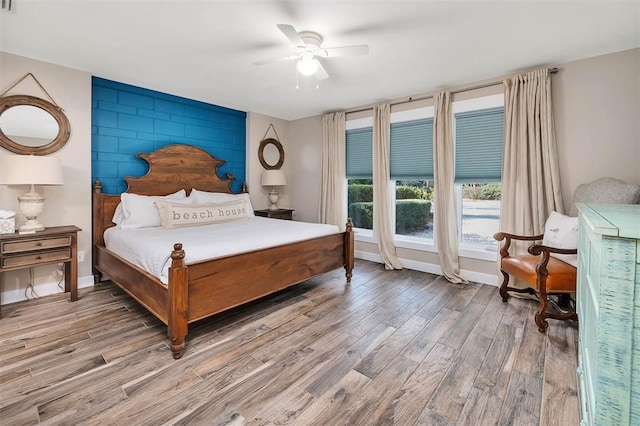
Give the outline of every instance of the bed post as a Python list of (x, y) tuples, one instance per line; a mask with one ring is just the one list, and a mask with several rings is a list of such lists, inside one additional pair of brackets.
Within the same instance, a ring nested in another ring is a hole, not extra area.
[(346, 229), (344, 236), (344, 262), (345, 266), (344, 266), (346, 273), (347, 283), (351, 282), (352, 273), (354, 266), (354, 238), (353, 223), (351, 218), (347, 218)]
[(178, 359), (182, 357), (182, 353), (185, 347), (185, 340), (188, 330), (188, 271), (184, 261), (185, 253), (182, 249), (182, 244), (176, 243), (171, 254), (172, 261), (169, 270), (168, 299), (168, 336), (170, 340), (170, 345), (174, 359)]
[(94, 278), (94, 285), (100, 282), (102, 274), (96, 267), (97, 261), (97, 245), (104, 245), (103, 235), (104, 233), (103, 222), (104, 208), (104, 204), (101, 181), (100, 180), (96, 180), (93, 186), (93, 210), (92, 243), (92, 270)]

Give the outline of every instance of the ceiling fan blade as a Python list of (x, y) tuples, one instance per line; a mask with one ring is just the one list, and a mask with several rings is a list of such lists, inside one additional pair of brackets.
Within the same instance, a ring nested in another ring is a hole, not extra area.
[(287, 56), (274, 58), (258, 61), (253, 62), (254, 65), (262, 65), (276, 62), (280, 62), (285, 61), (298, 59), (301, 55), (291, 55)]
[(284, 35), (296, 46), (304, 47), (305, 43), (299, 35), (295, 28), (293, 26), (285, 24), (278, 24), (277, 26)]
[(314, 75), (317, 80), (324, 80), (328, 78), (329, 78), (329, 76), (327, 72), (319, 60), (318, 63), (318, 68), (316, 71)]
[(369, 49), (368, 45), (352, 45), (354, 46), (349, 46), (330, 48), (323, 49), (326, 53), (326, 57), (330, 58), (334, 57), (349, 56), (355, 56), (366, 55), (369, 53)]

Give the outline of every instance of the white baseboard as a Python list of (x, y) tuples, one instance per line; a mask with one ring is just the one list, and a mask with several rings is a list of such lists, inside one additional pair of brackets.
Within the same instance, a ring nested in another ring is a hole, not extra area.
[[(442, 275), (442, 270), (440, 266), (435, 264), (400, 258), (401, 263), (405, 268), (438, 275)], [(466, 270), (461, 270), (460, 275), (467, 280), (498, 287), (498, 276), (489, 274)], [(379, 255), (380, 254), (356, 250), (355, 253), (355, 258), (371, 261), (378, 263), (384, 263)]]
[[(2, 292), (1, 297), (2, 305), (28, 300), (25, 296), (25, 287), (21, 288)], [(63, 293), (64, 291), (59, 288), (57, 280), (45, 283), (38, 284), (34, 287), (37, 294), (41, 297), (58, 293)], [(94, 280), (93, 275), (78, 278), (78, 288), (92, 287), (94, 284)], [(64, 282), (60, 285), (64, 286)]]

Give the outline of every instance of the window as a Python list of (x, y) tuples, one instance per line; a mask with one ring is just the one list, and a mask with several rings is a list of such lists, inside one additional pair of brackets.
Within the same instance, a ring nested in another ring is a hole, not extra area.
[[(477, 250), (490, 249), (493, 257), (496, 244), (492, 235), (498, 231), (500, 215), (501, 179), (504, 110), (503, 105), (503, 94), (453, 102), (455, 157), (455, 193), (457, 200), (458, 223), (461, 255), (484, 258)], [(392, 197), (396, 242), (403, 247), (431, 250), (435, 249), (434, 238), (434, 217), (433, 106), (392, 112), (390, 134), (390, 180), (394, 185)], [(348, 187), (348, 214), (365, 239), (373, 236), (373, 210), (372, 117), (348, 120), (346, 135), (346, 175)]]
[(390, 179), (395, 182), (395, 234), (403, 236), (433, 240), (433, 117), (392, 122), (390, 132)]
[(373, 191), (372, 168), (372, 126), (359, 128), (347, 129), (346, 134), (346, 157), (347, 191), (347, 214), (352, 220), (355, 227), (363, 229), (373, 229)]
[(458, 207), (458, 218), (461, 247), (495, 248), (496, 242), (493, 238), (493, 234), (499, 231), (501, 188), (501, 174), (504, 112), (502, 95), (492, 96), (454, 103), (455, 141), (455, 188)]

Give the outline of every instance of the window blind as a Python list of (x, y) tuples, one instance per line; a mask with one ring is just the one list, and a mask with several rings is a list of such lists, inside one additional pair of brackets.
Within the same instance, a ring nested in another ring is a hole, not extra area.
[(498, 107), (459, 113), (455, 114), (455, 183), (470, 183), (497, 182), (501, 181), (503, 139), (504, 107)]
[(390, 136), (390, 169), (391, 179), (395, 180), (410, 179), (433, 179), (433, 118), (427, 118), (395, 123), (391, 123)]
[(346, 177), (349, 179), (372, 179), (372, 127), (346, 130)]

